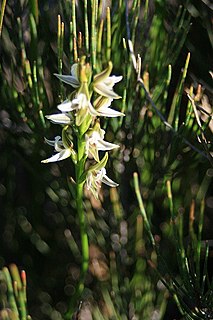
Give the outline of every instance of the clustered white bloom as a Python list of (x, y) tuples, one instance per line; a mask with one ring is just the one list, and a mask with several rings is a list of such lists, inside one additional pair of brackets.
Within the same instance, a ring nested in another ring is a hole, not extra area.
[[(46, 116), (46, 118), (55, 124), (59, 124), (63, 126), (62, 137), (58, 136), (53, 141), (45, 139), (46, 143), (54, 147), (56, 154), (49, 158), (42, 161), (42, 163), (46, 163), (64, 160), (70, 156), (75, 163), (77, 151), (74, 150), (74, 146), (71, 138), (70, 129), (75, 128), (80, 136), (83, 136), (85, 141), (85, 157), (96, 160), (96, 165), (92, 166), (87, 172), (85, 181), (87, 189), (91, 191), (93, 195), (97, 198), (99, 189), (102, 182), (112, 187), (119, 185), (107, 177), (105, 166), (107, 162), (99, 159), (99, 151), (107, 151), (120, 147), (117, 145), (104, 140), (105, 131), (101, 129), (98, 117), (114, 117), (123, 116), (124, 114), (109, 107), (114, 99), (122, 98), (113, 91), (114, 85), (122, 80), (122, 76), (110, 76), (112, 69), (112, 63), (109, 62), (108, 67), (100, 73), (94, 76), (92, 84), (90, 81), (92, 74), (91, 67), (82, 60), (72, 66), (70, 75), (63, 75), (55, 74), (61, 81), (72, 86), (75, 90), (72, 94), (72, 99), (67, 99), (56, 107), (61, 112)], [(90, 101), (94, 93), (95, 99), (93, 103)]]

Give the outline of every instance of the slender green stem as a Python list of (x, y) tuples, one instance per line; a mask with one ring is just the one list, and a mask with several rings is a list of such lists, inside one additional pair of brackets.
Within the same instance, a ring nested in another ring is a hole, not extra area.
[[(62, 16), (58, 15), (58, 37), (57, 41), (58, 55), (58, 73), (61, 74), (62, 74), (62, 65), (63, 51), (63, 47), (64, 29), (64, 24), (65, 23), (61, 22), (61, 17)], [(60, 92), (59, 97), (61, 102), (63, 101), (63, 97), (64, 93), (63, 92), (64, 88), (61, 80), (60, 83)]]
[(2, 32), (3, 22), (4, 15), (6, 4), (6, 0), (3, 0), (1, 8), (0, 19), (0, 37)]
[(107, 49), (106, 54), (108, 62), (111, 58), (111, 22), (110, 9), (111, 8), (107, 7), (107, 16), (106, 14), (107, 20)]
[(150, 223), (149, 223), (145, 209), (142, 198), (140, 191), (139, 184), (138, 175), (135, 171), (133, 176), (134, 180), (134, 187), (135, 191), (139, 206), (141, 214), (144, 220), (144, 223), (150, 239), (151, 243), (153, 247), (153, 248), (157, 249), (156, 246), (154, 238), (151, 231)]
[(76, 24), (76, 13), (75, 4), (75, 0), (72, 0), (72, 16), (73, 32), (73, 36), (76, 40), (77, 37)]
[(81, 241), (82, 253), (81, 272), (79, 282), (76, 290), (74, 295), (73, 295), (69, 305), (68, 311), (66, 315), (66, 319), (70, 319), (74, 312), (77, 306), (77, 303), (83, 293), (86, 274), (88, 269), (89, 259), (89, 248), (88, 237), (86, 227), (86, 223), (85, 214), (83, 206), (83, 190), (84, 182), (81, 181), (81, 177), (84, 171), (85, 157), (85, 139), (79, 135), (77, 145), (78, 143), (78, 152), (76, 168), (76, 205), (79, 224)]
[(88, 7), (87, 0), (85, 0), (84, 3), (84, 12), (85, 28), (85, 43), (86, 53), (88, 56), (89, 52), (89, 34), (88, 19), (88, 11), (87, 13)]
[(91, 27), (91, 44), (92, 62), (93, 70), (96, 70), (96, 62), (97, 38), (96, 39), (97, 33), (96, 25), (97, 21), (97, 4), (98, 4), (97, 0), (93, 0), (91, 3), (92, 16)]

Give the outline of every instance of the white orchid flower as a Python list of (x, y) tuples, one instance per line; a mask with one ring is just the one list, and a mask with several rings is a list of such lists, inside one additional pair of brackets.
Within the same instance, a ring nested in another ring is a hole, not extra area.
[(115, 84), (122, 80), (122, 76), (109, 76), (112, 70), (112, 62), (109, 62), (108, 66), (105, 70), (98, 74), (94, 76), (93, 87), (95, 92), (96, 91), (99, 95), (112, 99), (117, 99), (122, 98), (112, 90)]
[(47, 159), (41, 161), (41, 163), (47, 163), (60, 161), (65, 159), (71, 156), (73, 152), (72, 147), (71, 145), (68, 149), (68, 147), (64, 146), (63, 141), (62, 141), (60, 136), (56, 136), (55, 139), (56, 140), (49, 140), (45, 138), (46, 143), (55, 148), (55, 151), (58, 152), (51, 157)]
[(101, 96), (97, 98), (94, 103), (95, 110), (97, 111), (99, 116), (112, 117), (124, 116), (124, 114), (123, 113), (110, 108), (108, 107), (112, 104), (110, 103), (114, 100), (112, 98), (104, 97), (105, 96)]
[(54, 74), (58, 79), (65, 83), (70, 85), (74, 88), (76, 88), (80, 87), (80, 83), (78, 73), (79, 65), (76, 63), (72, 65), (71, 70), (71, 75), (66, 75)]
[(108, 142), (104, 140), (105, 131), (102, 129), (100, 127), (99, 123), (95, 123), (97, 124), (94, 127), (94, 129), (90, 129), (85, 136), (86, 142), (86, 154), (87, 156), (92, 155), (93, 159), (94, 158), (98, 163), (99, 161), (98, 151), (106, 151), (114, 149), (119, 147), (118, 145), (111, 143)]
[(111, 187), (117, 187), (118, 185), (118, 184), (109, 178), (106, 174), (106, 169), (104, 168), (99, 169), (101, 170), (95, 171), (97, 170), (91, 171), (89, 172), (86, 179), (86, 186), (88, 190), (90, 190), (96, 199), (98, 198), (98, 192), (101, 186), (101, 183), (103, 183)]

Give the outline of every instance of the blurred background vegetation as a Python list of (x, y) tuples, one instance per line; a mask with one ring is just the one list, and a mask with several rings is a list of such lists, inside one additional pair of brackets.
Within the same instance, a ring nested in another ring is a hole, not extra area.
[[(92, 13), (97, 3), (96, 29), (98, 38), (103, 23), (102, 43), (97, 44), (97, 71), (106, 65), (109, 56), (114, 64), (113, 74), (123, 75), (123, 83), (117, 86), (117, 91), (124, 98), (113, 105), (126, 114), (123, 120), (115, 119), (104, 124), (108, 140), (120, 144), (120, 150), (112, 153), (108, 175), (120, 183), (117, 189), (102, 188), (101, 201), (94, 200), (89, 193), (85, 195), (85, 210), (87, 218), (90, 247), (90, 266), (86, 281), (86, 289), (76, 311), (76, 318), (85, 319), (212, 319), (213, 302), (212, 291), (213, 238), (212, 149), (212, 82), (213, 60), (212, 3), (207, 0), (182, 1), (178, 0), (114, 1), (97, 1), (9, 0), (1, 2), (1, 18), (3, 22), (0, 43), (0, 209), (0, 273), (0, 298), (3, 311), (12, 308), (5, 283), (19, 282), (22, 292), (24, 284), (14, 266), (10, 267), (11, 280), (8, 269), (2, 268), (13, 263), (27, 272), (28, 313), (35, 319), (62, 319), (79, 277), (81, 259), (79, 232), (75, 211), (75, 200), (72, 196), (70, 178), (74, 174), (69, 160), (44, 166), (39, 162), (49, 155), (49, 149), (44, 142), (44, 137), (51, 138), (57, 134), (58, 128), (46, 122), (44, 116), (55, 111), (58, 103), (70, 92), (70, 88), (61, 85), (53, 74), (62, 70), (64, 74), (69, 74), (71, 65), (74, 61), (73, 50), (75, 32), (72, 13), (76, 12), (79, 55), (85, 54), (85, 49), (79, 47), (79, 32), (85, 33), (85, 5), (88, 6), (88, 22), (90, 31)], [(128, 38), (133, 41), (135, 53), (141, 56), (141, 83), (137, 77), (128, 46)], [(26, 319), (26, 314), (18, 312), (17, 318), (11, 318), (8, 312), (0, 314), (3, 319)], [(109, 26), (110, 18), (106, 18), (108, 5), (111, 7), (111, 30)], [(134, 171), (139, 179), (139, 186), (132, 181)], [(140, 196), (144, 201), (141, 207)]]

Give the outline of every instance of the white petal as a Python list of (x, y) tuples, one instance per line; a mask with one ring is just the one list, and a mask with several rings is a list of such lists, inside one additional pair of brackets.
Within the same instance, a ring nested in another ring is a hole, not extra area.
[(79, 94), (72, 100), (72, 104), (76, 105), (80, 105), (78, 104), (82, 103), (82, 101), (85, 97), (85, 95), (81, 93)]
[(90, 102), (88, 104), (88, 109), (89, 113), (93, 116), (95, 116), (99, 115), (99, 111), (98, 113), (95, 108), (94, 108)]
[(105, 135), (105, 131), (102, 129), (100, 129), (100, 135), (101, 139), (103, 139)]
[(74, 76), (70, 75), (66, 75), (54, 74), (58, 79), (65, 83), (70, 85), (75, 88), (78, 88), (80, 85), (80, 83), (78, 79)]
[(114, 92), (111, 87), (112, 86), (107, 86), (105, 83), (101, 82), (94, 85), (94, 90), (99, 94), (102, 96), (109, 97), (107, 98), (117, 99), (122, 98)]
[(123, 77), (121, 76), (111, 76), (107, 78), (104, 80), (105, 85), (112, 87), (117, 83), (121, 81)]
[(91, 135), (89, 137), (90, 143), (95, 143), (99, 140), (101, 139), (100, 133), (97, 131), (93, 131)]
[(112, 180), (108, 177), (106, 176), (108, 175), (104, 175), (102, 179), (102, 182), (111, 187), (116, 187), (120, 184), (118, 184)]
[(112, 98), (103, 97), (99, 97), (95, 100), (94, 104), (97, 111), (98, 110), (101, 108), (106, 108), (110, 106), (113, 100)]
[(56, 140), (49, 140), (45, 138), (45, 142), (49, 145), (53, 146), (55, 149), (55, 151), (59, 152), (63, 150), (64, 150), (64, 146), (60, 136), (56, 136), (55, 139)]
[(73, 110), (72, 106), (72, 102), (68, 100), (65, 100), (65, 101), (57, 106), (58, 109), (62, 112), (69, 112)]
[(41, 163), (47, 163), (60, 161), (65, 159), (69, 157), (70, 157), (71, 153), (71, 149), (65, 149), (60, 152), (47, 159), (41, 161)]
[(76, 98), (75, 97), (72, 101), (72, 104), (74, 109), (80, 109), (84, 107), (87, 103), (87, 98), (85, 94), (81, 93), (77, 95)]
[(104, 139), (100, 139), (96, 144), (97, 150), (104, 151), (115, 149), (115, 148), (119, 148), (119, 145), (118, 145), (111, 143), (108, 142), (103, 140)]
[(71, 68), (71, 75), (75, 77), (77, 80), (78, 78), (78, 63), (74, 63)]
[(98, 110), (100, 116), (113, 117), (124, 116), (124, 114), (118, 111), (112, 109), (110, 108), (102, 107), (99, 109)]
[(55, 114), (47, 116), (46, 117), (47, 119), (56, 124), (70, 124), (70, 117), (63, 113), (59, 113), (61, 114)]
[(55, 146), (55, 151), (60, 152), (64, 150), (64, 148), (63, 141), (62, 141), (60, 136), (56, 136), (58, 137), (55, 137), (55, 141), (54, 148)]
[(51, 146), (54, 146), (55, 144), (55, 140), (49, 140), (46, 138), (44, 138), (46, 143)]

